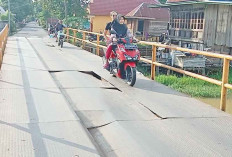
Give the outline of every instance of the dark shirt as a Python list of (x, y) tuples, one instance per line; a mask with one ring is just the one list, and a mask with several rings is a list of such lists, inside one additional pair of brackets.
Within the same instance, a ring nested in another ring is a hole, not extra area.
[(121, 38), (126, 37), (128, 28), (127, 28), (126, 24), (120, 24), (120, 23), (116, 21), (112, 27), (117, 33), (116, 36), (119, 37), (123, 37)]
[(118, 21), (114, 20), (111, 22), (107, 23), (105, 30), (106, 30), (110, 31), (113, 26), (113, 25)]
[(66, 27), (62, 24), (58, 23), (56, 26), (56, 31), (64, 30), (62, 29)]
[(112, 30), (111, 29), (112, 22), (108, 22), (110, 23), (107, 23), (105, 30), (110, 31), (108, 30)]

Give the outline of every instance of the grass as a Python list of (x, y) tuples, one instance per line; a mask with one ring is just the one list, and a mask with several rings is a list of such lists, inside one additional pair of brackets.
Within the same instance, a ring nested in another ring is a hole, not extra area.
[[(202, 80), (186, 76), (182, 77), (174, 75), (168, 75), (170, 76), (164, 75), (159, 75), (157, 76), (156, 77), (156, 81), (160, 83), (170, 87), (178, 91), (189, 95), (193, 97), (201, 97), (216, 98), (220, 97), (221, 93), (221, 86), (218, 86)], [(139, 62), (137, 69), (145, 75), (145, 76), (150, 78), (150, 68), (147, 69), (147, 68), (140, 65), (140, 63)], [(208, 77), (220, 80), (222, 79), (222, 73), (220, 72), (215, 72), (210, 74), (209, 73)], [(229, 83), (231, 83), (232, 85), (232, 68), (230, 71), (229, 79)], [(228, 93), (232, 93), (232, 91), (228, 89)]]
[[(180, 92), (185, 93), (194, 97), (202, 97), (215, 98), (220, 97), (221, 93), (221, 87), (202, 80), (186, 76), (182, 77), (178, 77), (174, 75), (166, 76), (168, 75), (160, 75), (156, 77), (156, 81), (168, 86)], [(218, 73), (212, 74), (207, 77), (214, 78), (220, 80), (221, 80), (222, 76), (222, 75), (219, 71)], [(232, 70), (230, 71), (229, 82), (232, 83)], [(231, 89), (227, 92), (232, 93)]]

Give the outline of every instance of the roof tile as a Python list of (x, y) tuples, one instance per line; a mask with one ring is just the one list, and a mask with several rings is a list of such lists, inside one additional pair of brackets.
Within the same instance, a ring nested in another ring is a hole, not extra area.
[(151, 4), (159, 4), (159, 1), (157, 0), (93, 0), (93, 3), (90, 4), (90, 14), (93, 15), (109, 15), (112, 10), (116, 11), (120, 14), (125, 15), (127, 14), (137, 7), (143, 2)]

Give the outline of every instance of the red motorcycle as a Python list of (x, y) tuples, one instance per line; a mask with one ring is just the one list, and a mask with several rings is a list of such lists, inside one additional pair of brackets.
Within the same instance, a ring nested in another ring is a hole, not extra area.
[(131, 86), (132, 86), (135, 84), (136, 80), (136, 65), (137, 63), (140, 59), (140, 53), (137, 46), (137, 41), (129, 38), (119, 38), (118, 37), (117, 42), (113, 43), (113, 46), (117, 47), (112, 52), (109, 61), (109, 68), (106, 70), (109, 70), (111, 74), (124, 80), (125, 80), (125, 82)]

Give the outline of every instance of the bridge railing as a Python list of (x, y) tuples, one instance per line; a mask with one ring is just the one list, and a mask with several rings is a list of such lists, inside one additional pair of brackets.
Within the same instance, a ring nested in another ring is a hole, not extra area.
[(6, 46), (8, 34), (8, 25), (6, 25), (0, 33), (0, 68), (1, 70), (1, 66), (3, 61), (3, 57)]
[[(156, 66), (165, 68), (173, 71), (193, 77), (199, 79), (221, 86), (221, 94), (220, 109), (225, 112), (226, 108), (227, 90), (232, 88), (232, 84), (229, 84), (229, 75), (230, 61), (232, 61), (232, 57), (231, 55), (219, 54), (211, 52), (202, 51), (184, 48), (171, 46), (153, 42), (140, 41), (139, 43), (153, 46), (152, 51), (152, 58), (151, 60), (143, 58), (141, 58), (141, 61), (146, 63), (150, 63), (151, 65), (151, 79), (154, 80), (156, 75)], [(194, 54), (202, 55), (216, 58), (223, 59), (223, 69), (222, 78), (221, 80), (217, 80), (212, 78), (191, 72), (187, 71), (174, 67), (164, 64), (160, 63), (156, 61), (156, 53), (157, 47), (167, 48), (168, 49), (180, 51), (187, 52)], [(74, 29), (70, 28), (67, 28), (66, 33), (68, 41), (71, 37), (73, 40), (75, 44), (76, 40), (80, 40), (84, 46), (85, 43), (89, 43), (96, 46), (97, 48), (97, 55), (101, 55), (99, 53), (100, 48), (106, 48), (106, 46), (100, 45), (100, 36), (103, 36), (103, 34)], [(85, 39), (87, 34), (92, 34), (97, 35), (97, 42), (95, 43)], [(77, 32), (82, 33), (82, 38), (77, 38), (76, 36)], [(73, 36), (69, 35), (70, 31), (72, 31), (73, 35)]]

